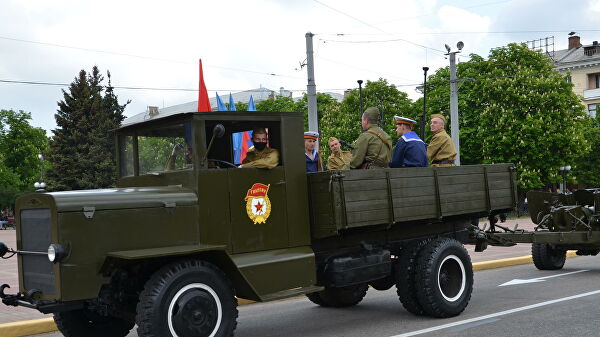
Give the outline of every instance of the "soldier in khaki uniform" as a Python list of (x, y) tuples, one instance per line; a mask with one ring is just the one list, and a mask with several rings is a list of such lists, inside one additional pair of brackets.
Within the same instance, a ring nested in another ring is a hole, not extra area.
[(267, 143), (268, 139), (266, 130), (263, 128), (255, 128), (251, 139), (254, 145), (249, 149), (242, 163), (239, 167), (244, 168), (264, 168), (271, 169), (275, 167), (279, 164), (279, 153), (276, 149), (268, 148)]
[(339, 140), (334, 137), (330, 137), (328, 141), (329, 146), (332, 153), (328, 158), (327, 162), (327, 166), (328, 170), (342, 170), (345, 166), (349, 164), (352, 158), (352, 153), (348, 151), (341, 150), (341, 146)]
[(355, 148), (352, 152), (352, 158), (349, 164), (346, 168), (357, 169), (369, 169), (388, 168), (391, 160), (392, 141), (390, 136), (382, 129), (378, 125), (380, 111), (375, 107), (368, 107), (362, 115), (361, 122), (363, 132), (354, 143)]
[(449, 135), (446, 133), (445, 129), (446, 120), (444, 116), (440, 114), (431, 114), (430, 129), (434, 133), (427, 147), (427, 155), (428, 159), (431, 163), (431, 166), (455, 166), (456, 149)]

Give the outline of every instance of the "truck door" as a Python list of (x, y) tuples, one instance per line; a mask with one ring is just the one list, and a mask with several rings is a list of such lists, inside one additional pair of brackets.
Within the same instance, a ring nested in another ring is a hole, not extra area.
[(271, 169), (260, 169), (252, 168), (228, 169), (228, 188), (230, 192), (229, 206), (231, 215), (232, 245), (233, 253), (241, 253), (275, 249), (288, 247), (288, 229), (285, 198), (285, 172), (282, 166)]

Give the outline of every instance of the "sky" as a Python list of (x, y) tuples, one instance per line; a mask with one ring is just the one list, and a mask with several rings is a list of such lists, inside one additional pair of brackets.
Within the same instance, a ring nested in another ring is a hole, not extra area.
[[(469, 54), (473, 53), (486, 57), (492, 47), (554, 36), (554, 50), (567, 49), (568, 32), (576, 31), (585, 45), (600, 40), (600, 0), (372, 0), (368, 1), (342, 0), (277, 0), (163, 1), (1, 0), (0, 5), (0, 109), (24, 110), (32, 114), (32, 125), (45, 129), (50, 137), (56, 126), (54, 118), (62, 93), (82, 69), (90, 71), (95, 64), (104, 75), (110, 70), (113, 85), (116, 93), (121, 103), (131, 100), (124, 112), (127, 117), (146, 111), (148, 106), (165, 107), (197, 100), (198, 59), (202, 59), (205, 83), (211, 97), (217, 92), (221, 95), (263, 87), (278, 91), (280, 87), (293, 91), (294, 97), (303, 95), (307, 86), (306, 59), (306, 32), (313, 32), (316, 91), (340, 92), (358, 87), (357, 80), (372, 81), (384, 78), (414, 99), (421, 96), (414, 88), (423, 81), (423, 66), (430, 67), (429, 74), (449, 64), (445, 54), (445, 43), (455, 50), (457, 41), (465, 42), (458, 62), (468, 61)], [(10, 83), (5, 81), (42, 82), (47, 84)]]

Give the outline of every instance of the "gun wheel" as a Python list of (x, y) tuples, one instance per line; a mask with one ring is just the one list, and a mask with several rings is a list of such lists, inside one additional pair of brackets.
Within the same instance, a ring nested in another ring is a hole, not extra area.
[(562, 269), (566, 260), (566, 250), (558, 249), (549, 244), (533, 243), (532, 246), (532, 256), (534, 264), (539, 270), (557, 270)]
[(216, 336), (223, 337), (232, 336), (237, 324), (237, 303), (230, 283), (224, 274), (212, 264), (197, 260), (184, 260), (167, 265), (156, 272), (146, 284), (141, 294), (137, 309), (138, 336), (142, 337), (149, 336), (155, 337)]

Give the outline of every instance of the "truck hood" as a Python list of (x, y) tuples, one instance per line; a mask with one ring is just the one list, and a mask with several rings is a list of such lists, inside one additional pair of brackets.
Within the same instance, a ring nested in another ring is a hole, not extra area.
[[(157, 187), (143, 187), (121, 188), (70, 191), (46, 193), (46, 195), (51, 197), (54, 201), (58, 212), (63, 212), (82, 211), (83, 206), (87, 208), (92, 207), (97, 210), (139, 208), (169, 207), (197, 205), (197, 196), (192, 190), (184, 188), (180, 186), (159, 186)], [(31, 197), (35, 197), (34, 193)]]

